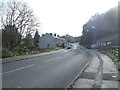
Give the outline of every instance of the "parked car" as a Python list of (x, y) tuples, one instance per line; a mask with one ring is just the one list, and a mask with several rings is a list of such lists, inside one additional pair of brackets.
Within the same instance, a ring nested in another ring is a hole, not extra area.
[(91, 45), (92, 50), (93, 49), (96, 49), (98, 47), (96, 46), (98, 45), (95, 44)]

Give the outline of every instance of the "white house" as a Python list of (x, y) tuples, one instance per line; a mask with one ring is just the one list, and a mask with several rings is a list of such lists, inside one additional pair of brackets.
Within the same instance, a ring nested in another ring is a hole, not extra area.
[(41, 38), (40, 36), (39, 43), (39, 49), (44, 48), (56, 48), (58, 45), (58, 47), (62, 46), (63, 43), (65, 43), (65, 39), (63, 38), (56, 37), (54, 36), (50, 33), (51, 34), (47, 33), (45, 34), (43, 34)]

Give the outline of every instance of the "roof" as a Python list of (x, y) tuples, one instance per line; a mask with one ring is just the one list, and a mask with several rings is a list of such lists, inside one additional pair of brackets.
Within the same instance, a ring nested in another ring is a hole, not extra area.
[(111, 41), (115, 40), (118, 41), (118, 34), (113, 34), (115, 35), (110, 35), (102, 38), (98, 40), (97, 41), (97, 42), (106, 41)]
[(62, 40), (65, 40), (65, 38), (62, 38), (53, 36), (54, 38)]
[(39, 38), (41, 38), (47, 35), (54, 37), (55, 39), (64, 40), (65, 40), (65, 38), (61, 38), (50, 34), (48, 33), (44, 34), (43, 33), (42, 37)]

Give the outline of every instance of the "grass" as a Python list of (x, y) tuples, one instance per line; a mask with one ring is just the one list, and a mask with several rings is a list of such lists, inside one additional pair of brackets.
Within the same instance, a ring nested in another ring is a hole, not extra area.
[[(43, 53), (53, 51), (60, 50), (62, 48), (47, 48), (45, 49), (41, 49), (33, 50), (19, 51), (15, 51), (13, 52), (9, 51), (5, 51), (4, 56), (2, 58), (16, 57), (28, 55), (31, 55)], [(6, 52), (7, 52), (7, 53), (6, 54)], [(2, 53), (2, 55), (3, 55), (3, 54)], [(9, 55), (8, 56), (8, 54), (9, 54)]]
[(120, 70), (120, 61), (118, 61), (118, 56), (110, 52), (109, 52), (105, 54), (108, 54), (106, 55), (110, 57), (115, 64), (119, 72)]
[(120, 63), (117, 64), (118, 71), (120, 71)]

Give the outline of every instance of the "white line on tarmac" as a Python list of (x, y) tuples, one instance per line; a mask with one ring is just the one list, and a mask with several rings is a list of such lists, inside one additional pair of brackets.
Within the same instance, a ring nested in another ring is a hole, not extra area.
[[(58, 58), (62, 58), (60, 56), (52, 59), (47, 60), (46, 62), (52, 61)], [(64, 54), (66, 55), (62, 55), (64, 56), (68, 56), (70, 54)]]
[(45, 62), (47, 62), (52, 61), (58, 58), (61, 58), (59, 57), (55, 57), (57, 58), (50, 59)]
[(13, 72), (20, 70), (27, 68), (34, 66), (33, 64), (28, 66), (23, 67), (13, 70), (0, 74), (0, 75), (7, 74)]
[(80, 56), (82, 55), (78, 55), (76, 56)]
[(62, 52), (68, 52), (70, 50), (65, 50)]
[(74, 49), (77, 49), (77, 46), (75, 44)]

